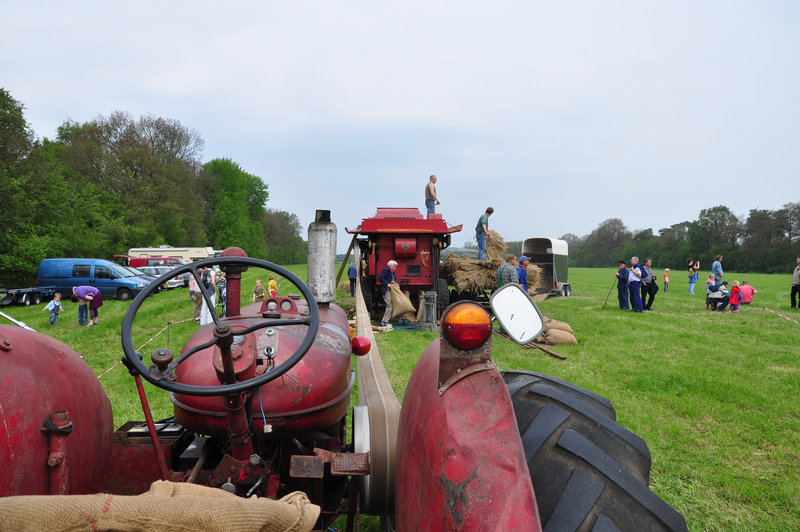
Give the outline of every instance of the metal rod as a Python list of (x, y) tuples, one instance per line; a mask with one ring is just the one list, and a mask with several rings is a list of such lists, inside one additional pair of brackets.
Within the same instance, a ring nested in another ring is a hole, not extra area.
[(145, 393), (141, 378), (138, 374), (134, 376), (138, 392), (153, 446), (162, 474), (162, 480), (168, 480), (169, 476), (169, 472), (163, 452), (160, 444), (155, 426), (148, 402)]

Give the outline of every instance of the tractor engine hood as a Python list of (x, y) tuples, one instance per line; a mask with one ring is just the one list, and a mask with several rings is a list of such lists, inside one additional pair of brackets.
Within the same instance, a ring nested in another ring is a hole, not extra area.
[[(345, 311), (335, 305), (320, 307), (320, 326), (313, 345), (302, 359), (284, 375), (250, 392), (250, 417), (258, 430), (268, 436), (282, 437), (329, 427), (346, 414), (354, 381), (351, 360), (351, 347)], [(260, 329), (246, 335), (236, 335), (236, 331), (253, 325), (254, 320), (262, 320), (261, 314), (267, 302), (250, 305), (241, 310), (243, 314), (227, 321), (234, 330), (233, 359), (237, 380), (245, 380), (269, 371), (272, 366), (279, 365), (296, 351), (307, 331), (305, 326), (294, 325)], [(189, 395), (170, 393), (176, 419), (184, 427), (204, 435), (226, 437), (226, 408), (222, 397)], [(176, 368), (177, 381), (184, 384), (203, 386), (218, 386), (222, 375), (221, 359), (218, 347), (214, 346), (197, 352)], [(213, 336), (213, 324), (199, 330), (184, 346), (183, 352), (211, 340)], [(305, 305), (298, 301), (292, 312), (282, 312), (280, 318), (301, 318)]]

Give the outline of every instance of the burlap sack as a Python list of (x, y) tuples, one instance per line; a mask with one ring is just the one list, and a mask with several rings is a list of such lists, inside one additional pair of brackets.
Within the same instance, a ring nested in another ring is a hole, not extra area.
[(20, 496), (0, 498), (0, 532), (72, 530), (103, 531), (217, 531), (221, 532), (242, 531), (276, 532), (281, 531), (311, 531), (320, 513), (320, 507), (312, 504), (303, 492), (293, 492), (278, 500), (253, 497), (245, 499), (219, 489), (193, 484), (155, 481), (147, 493), (137, 496), (117, 496), (109, 494), (59, 496)]
[(551, 329), (545, 330), (544, 334), (540, 336), (540, 338), (544, 337), (544, 342), (550, 345), (565, 344), (578, 344), (576, 337), (572, 333), (559, 329)]
[(392, 317), (393, 319), (409, 312), (414, 313), (416, 312), (408, 296), (402, 292), (398, 284), (394, 283), (389, 283), (389, 289), (391, 294), (393, 310)]
[(574, 335), (574, 332), (570, 325), (565, 322), (549, 319), (545, 319), (545, 330), (551, 330), (556, 329), (568, 332)]

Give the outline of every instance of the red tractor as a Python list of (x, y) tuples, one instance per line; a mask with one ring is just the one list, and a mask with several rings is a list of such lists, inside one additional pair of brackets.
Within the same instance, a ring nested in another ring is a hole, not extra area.
[[(297, 276), (276, 265), (247, 257), (235, 247), (219, 257), (181, 266), (167, 276), (188, 272), (196, 278), (207, 302), (213, 294), (202, 284), (199, 268), (216, 264), (227, 273), (228, 315), (198, 329), (177, 356), (164, 347), (152, 350), (147, 365), (131, 340), (137, 317), (157, 282), (132, 301), (122, 325), (123, 359), (139, 390), (145, 423), (128, 423), (113, 431), (110, 402), (90, 368), (72, 349), (42, 334), (0, 325), (0, 363), (4, 383), (0, 391), (0, 468), (4, 474), (0, 495), (141, 494), (157, 479), (214, 487), (243, 497), (274, 498), (299, 490), (321, 509), (314, 530), (327, 530), (339, 514), (347, 514), (351, 530), (359, 512), (383, 516), (383, 528), (402, 530), (687, 530), (684, 518), (647, 488), (651, 458), (645, 442), (616, 423), (610, 402), (554, 377), (528, 372), (499, 372), (492, 361), (492, 321), (485, 309), (469, 301), (452, 304), (442, 315), (442, 334), (421, 355), (410, 378), (401, 412), (374, 407), (378, 398), (396, 400), (386, 382), (369, 381), (380, 361), (363, 337), (351, 339), (345, 311), (331, 302), (320, 301)], [(503, 327), (520, 343), (541, 330), (541, 316), (532, 301), (515, 285), (495, 293), (492, 306)], [(240, 308), (241, 272), (247, 268), (264, 268), (288, 279), (299, 290), (299, 296), (273, 298)], [(175, 418), (156, 421), (151, 416), (141, 378), (170, 393)], [(355, 380), (351, 354), (359, 354), (359, 399), (366, 407), (353, 416), (353, 437), (345, 427)], [(18, 498), (0, 499), (0, 530), (6, 511)]]
[(438, 213), (425, 218), (416, 208), (378, 208), (374, 218), (364, 218), (355, 230), (346, 229), (348, 233), (353, 234), (358, 247), (361, 265), (359, 269), (359, 276), (362, 292), (366, 305), (373, 315), (377, 315), (379, 306), (383, 304), (379, 291), (378, 276), (390, 260), (398, 261), (396, 276), (401, 289), (409, 292), (412, 304), (418, 309), (422, 301), (421, 293), (432, 291), (437, 293), (438, 316), (447, 305), (449, 296), (447, 282), (439, 277), (440, 252), (451, 244), (451, 234), (461, 231), (463, 225), (449, 226)]

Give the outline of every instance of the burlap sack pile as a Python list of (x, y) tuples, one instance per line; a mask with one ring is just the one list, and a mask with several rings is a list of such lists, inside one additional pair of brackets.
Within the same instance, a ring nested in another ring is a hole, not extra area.
[(536, 341), (550, 345), (565, 344), (579, 344), (570, 325), (564, 322), (547, 318), (545, 320), (545, 331), (538, 337)]
[(254, 497), (247, 499), (233, 495), (220, 489), (192, 484), (155, 481), (147, 493), (137, 496), (118, 496), (107, 494), (59, 496), (21, 496), (0, 498), (0, 530), (5, 532), (70, 530), (111, 531), (217, 531), (221, 532), (248, 531), (276, 532), (281, 531), (311, 531), (320, 513), (320, 507), (311, 503), (303, 492), (293, 492), (278, 500)]

